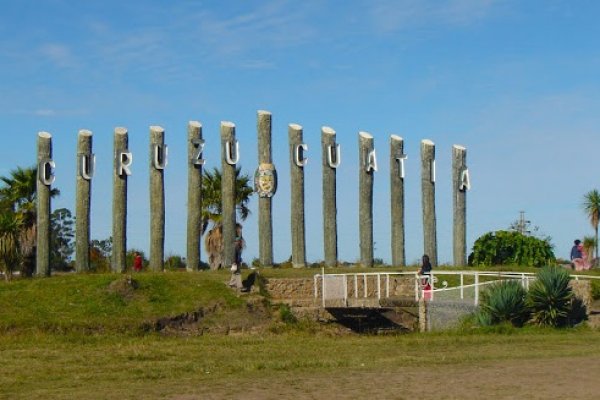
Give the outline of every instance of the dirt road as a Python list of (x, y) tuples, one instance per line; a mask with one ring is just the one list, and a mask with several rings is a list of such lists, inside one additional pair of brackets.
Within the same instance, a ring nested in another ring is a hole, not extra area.
[(189, 387), (181, 394), (169, 397), (175, 400), (218, 399), (231, 399), (235, 398), (248, 400), (287, 399), (299, 400), (310, 399), (517, 399), (600, 399), (600, 359), (593, 357), (519, 360), (465, 364), (457, 366), (449, 365), (421, 366), (408, 369), (401, 367), (376, 373), (357, 370), (336, 374), (317, 375), (306, 372), (294, 375), (284, 374), (241, 381), (234, 378), (226, 383), (204, 385), (196, 388)]

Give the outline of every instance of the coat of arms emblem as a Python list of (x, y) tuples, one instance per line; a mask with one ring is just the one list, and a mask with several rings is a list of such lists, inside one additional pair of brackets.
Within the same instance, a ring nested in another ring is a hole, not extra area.
[(261, 163), (257, 169), (254, 175), (254, 188), (255, 192), (260, 196), (258, 197), (268, 198), (272, 197), (275, 193), (277, 188), (277, 176), (275, 168), (273, 164), (265, 163)]

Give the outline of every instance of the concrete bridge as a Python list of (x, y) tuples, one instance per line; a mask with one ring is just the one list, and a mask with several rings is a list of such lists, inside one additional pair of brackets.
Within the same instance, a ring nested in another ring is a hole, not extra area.
[[(321, 320), (334, 320), (357, 331), (423, 331), (443, 329), (454, 325), (464, 316), (474, 311), (478, 306), (480, 292), (488, 285), (503, 280), (518, 280), (526, 289), (535, 278), (534, 273), (503, 271), (499, 272), (481, 271), (435, 271), (429, 276), (420, 276), (414, 272), (381, 272), (341, 273), (327, 274), (323, 271), (310, 278), (286, 279), (268, 279), (267, 288), (274, 301), (287, 304), (300, 316), (307, 316)], [(573, 279), (571, 284), (576, 296), (581, 299), (587, 310), (591, 310), (592, 301), (590, 280), (600, 278), (586, 275), (572, 275)]]

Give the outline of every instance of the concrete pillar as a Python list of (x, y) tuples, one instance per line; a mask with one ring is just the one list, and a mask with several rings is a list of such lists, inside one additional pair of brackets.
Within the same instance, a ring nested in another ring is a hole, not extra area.
[(112, 231), (113, 245), (112, 249), (111, 266), (113, 272), (124, 272), (126, 269), (126, 253), (127, 245), (126, 241), (127, 213), (127, 180), (129, 175), (131, 175), (131, 166), (133, 159), (132, 153), (128, 149), (128, 132), (126, 128), (118, 127), (114, 131), (114, 153), (113, 192), (113, 224)]
[(296, 268), (305, 267), (306, 263), (305, 232), (305, 210), (304, 187), (304, 167), (307, 163), (307, 159), (305, 153), (308, 149), (307, 145), (303, 142), (303, 130), (302, 126), (295, 124), (290, 124), (288, 129), (290, 156), (291, 190), (291, 227), (292, 249), (292, 265)]
[(92, 133), (88, 130), (80, 130), (78, 134), (77, 153), (76, 190), (76, 249), (75, 266), (77, 272), (84, 272), (89, 270), (90, 266), (90, 221), (91, 199), (91, 182), (95, 168), (95, 157), (92, 151)]
[(423, 223), (424, 245), (424, 253), (428, 255), (431, 263), (434, 267), (438, 265), (437, 250), (436, 217), (435, 204), (435, 182), (436, 178), (435, 157), (435, 146), (433, 142), (426, 139), (421, 142), (421, 177), (422, 199)]
[(390, 142), (390, 171), (391, 215), (391, 237), (392, 265), (397, 267), (406, 265), (405, 252), (405, 198), (404, 193), (405, 161), (407, 157), (404, 153), (404, 143), (403, 138), (395, 135), (391, 135)]
[(187, 206), (188, 210), (187, 227), (187, 238), (186, 267), (187, 271), (195, 271), (199, 270), (201, 257), (201, 240), (202, 218), (202, 177), (204, 161), (202, 157), (204, 142), (202, 134), (202, 125), (197, 121), (189, 121), (187, 131), (188, 153), (188, 197)]
[(373, 191), (374, 173), (377, 168), (373, 136), (366, 132), (359, 132), (359, 139), (359, 223), (360, 251), (361, 263), (363, 267), (372, 267), (374, 255), (373, 244)]
[(235, 259), (235, 250), (234, 246), (236, 218), (235, 199), (235, 184), (236, 180), (235, 173), (237, 163), (239, 160), (239, 150), (236, 139), (235, 132), (235, 125), (231, 122), (221, 122), (221, 128), (220, 132), (221, 138), (221, 155), (222, 175), (221, 179), (222, 199), (222, 206), (223, 246), (224, 250), (223, 259), (223, 266), (229, 268), (233, 263)]
[(337, 218), (336, 195), (336, 169), (340, 163), (340, 148), (335, 139), (335, 131), (329, 127), (322, 127), (322, 170), (323, 199), (324, 257), (325, 265), (329, 267), (333, 267), (337, 266), (338, 259), (337, 248)]
[[(272, 195), (262, 196), (259, 191), (259, 225), (259, 257), (260, 265), (264, 267), (271, 267), (273, 264), (273, 241), (272, 218)], [(267, 111), (259, 110), (258, 113), (257, 129), (258, 133), (258, 155), (259, 169), (266, 164), (272, 167), (271, 144), (271, 122), (272, 118), (271, 113)]]
[(164, 129), (159, 126), (150, 126), (149, 172), (150, 188), (150, 253), (149, 266), (152, 271), (162, 271), (164, 267), (165, 214), (164, 170), (167, 164), (168, 156), (168, 149), (164, 141)]
[(37, 147), (38, 174), (36, 186), (37, 195), (37, 238), (36, 261), (36, 275), (41, 276), (50, 276), (51, 271), (50, 260), (50, 227), (51, 205), (51, 186), (54, 181), (54, 176), (53, 171), (55, 164), (52, 158), (52, 137), (50, 133), (46, 132), (38, 132)]
[(466, 163), (466, 148), (458, 145), (454, 145), (452, 151), (453, 210), (453, 262), (455, 266), (467, 266), (466, 225), (466, 212), (467, 192), (470, 188), (470, 183), (469, 174)]

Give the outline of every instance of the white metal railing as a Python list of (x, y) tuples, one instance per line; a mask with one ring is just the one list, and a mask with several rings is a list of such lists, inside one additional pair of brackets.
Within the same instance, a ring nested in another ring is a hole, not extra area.
[[(530, 281), (535, 279), (535, 273), (525, 272), (502, 271), (498, 272), (490, 271), (431, 271), (431, 275), (420, 275), (416, 272), (369, 272), (336, 274), (314, 274), (314, 295), (316, 300), (321, 293), (321, 303), (324, 308), (328, 300), (335, 300), (347, 306), (349, 297), (349, 279), (353, 288), (351, 297), (359, 299), (359, 279), (362, 279), (362, 299), (370, 298), (379, 300), (390, 297), (390, 283), (393, 278), (408, 277), (414, 278), (414, 296), (415, 302), (424, 297), (428, 300), (435, 301), (436, 295), (452, 292), (458, 292), (457, 298), (462, 301), (466, 300), (466, 291), (473, 291), (473, 304), (478, 306), (480, 288), (501, 280), (518, 279), (525, 289), (529, 288)], [(459, 285), (449, 287), (447, 281), (440, 282), (440, 276), (459, 276)], [(600, 276), (580, 275), (570, 275), (574, 280), (600, 279)], [(470, 277), (473, 283), (465, 284), (465, 277)], [(373, 277), (373, 287), (369, 287), (369, 277)], [(429, 283), (429, 289), (426, 288)]]

